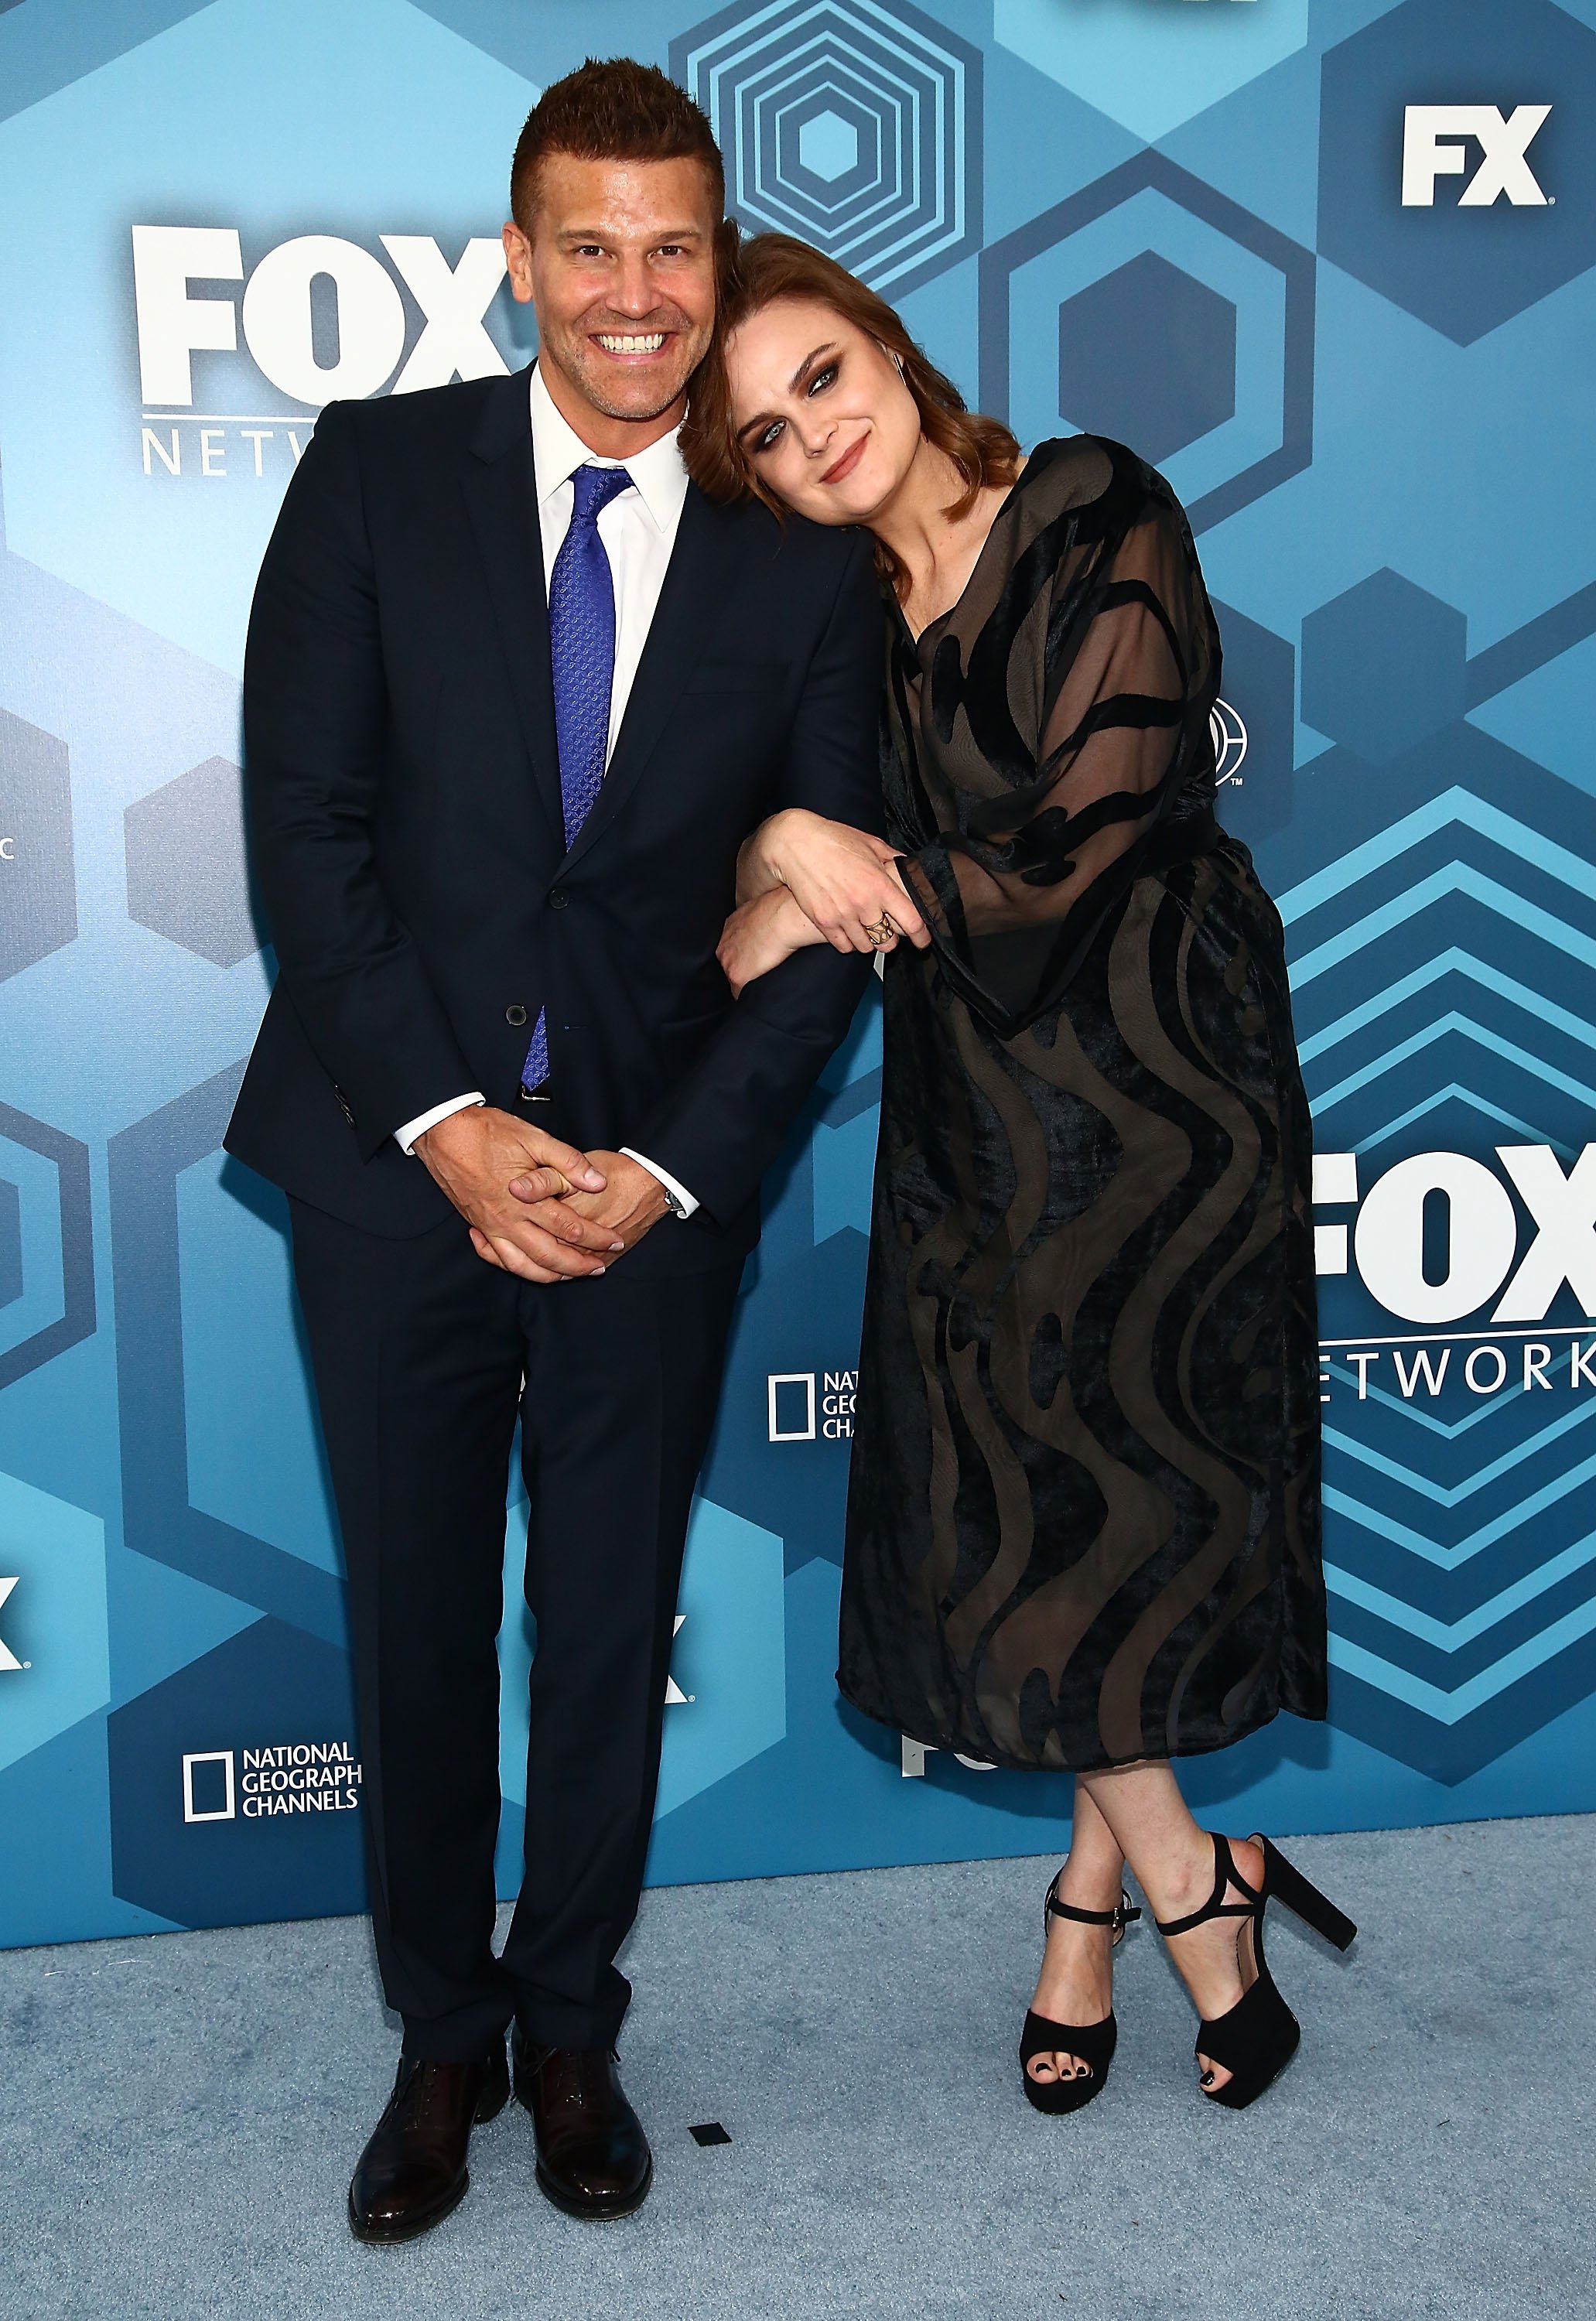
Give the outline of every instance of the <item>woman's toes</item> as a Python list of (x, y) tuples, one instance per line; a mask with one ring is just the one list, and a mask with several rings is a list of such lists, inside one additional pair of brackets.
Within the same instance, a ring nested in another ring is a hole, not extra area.
[(1199, 2071), (1199, 2083), (1205, 2091), (1211, 2093), (1227, 2084), (1232, 2075), (1229, 2071), (1212, 2063), (1210, 2060), (1199, 2052), (1197, 2059)]
[(1088, 2075), (1090, 2067), (1073, 2055), (1053, 2053), (1033, 2056), (1027, 2068), (1033, 2080), (1038, 2084), (1050, 2084), (1056, 2080), (1069, 2080)]

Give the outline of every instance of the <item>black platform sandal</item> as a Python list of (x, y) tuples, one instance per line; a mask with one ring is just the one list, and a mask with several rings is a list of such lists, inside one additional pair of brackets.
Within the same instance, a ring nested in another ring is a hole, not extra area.
[[(1088, 2026), (1067, 2026), (1027, 2010), (1019, 2052), (1025, 2094), (1035, 2109), (1057, 2116), (1081, 2108), (1099, 2093), (1104, 2084), (1117, 2044), (1117, 2026), (1112, 2009), (1105, 2021)], [(1143, 1915), (1123, 1890), (1118, 1907), (1108, 1911), (1088, 1911), (1062, 1902), (1056, 1897), (1057, 1875), (1044, 1902), (1044, 1940), (1053, 1917), (1113, 1928), (1112, 1948), (1118, 1946), (1127, 1925)], [(1038, 2053), (1070, 2052), (1090, 2067), (1087, 2074), (1038, 2083), (1028, 2071), (1029, 2062)]]
[[(1248, 1922), (1255, 1977), (1235, 2007), (1218, 2019), (1200, 2022), (1194, 2052), (1232, 2074), (1223, 2087), (1201, 2089), (1208, 2099), (1230, 2108), (1245, 2108), (1266, 2089), (1293, 2055), (1300, 2040), (1300, 2026), (1272, 1980), (1264, 1957), (1263, 1918), (1267, 1902), (1274, 1898), (1341, 1951), (1346, 1951), (1356, 1935), (1356, 1926), (1265, 1838), (1254, 1836), (1264, 1856), (1263, 1889), (1255, 1890), (1236, 1869), (1227, 1838), (1214, 1833), (1215, 1885), (1209, 1901), (1197, 1912), (1173, 1921), (1154, 1923), (1167, 1941), (1216, 1917), (1231, 1916)], [(1224, 1897), (1233, 1885), (1247, 1899), (1228, 1903)], [(1243, 1931), (1238, 1928), (1238, 1962), (1245, 1971)]]

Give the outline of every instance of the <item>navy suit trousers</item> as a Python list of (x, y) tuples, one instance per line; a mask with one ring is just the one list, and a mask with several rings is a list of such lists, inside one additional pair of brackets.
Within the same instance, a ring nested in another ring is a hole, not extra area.
[[(479, 1261), (459, 1219), (406, 1241), (375, 1236), (292, 1200), (294, 1255), (346, 1557), (371, 1910), (385, 1996), (404, 2021), (406, 2052), (440, 2061), (473, 2058), (515, 2017), (532, 2041), (574, 2048), (613, 2044), (631, 1993), (613, 1961), (636, 1913), (657, 1783), (670, 1644), (691, 1494), (711, 1430), (740, 1265), (667, 1279), (628, 1273), (625, 1257), (604, 1278), (538, 1287)], [(518, 1416), (530, 1511), (525, 1593), (538, 1628), (531, 1680), (524, 1876), (503, 1957), (494, 1957), (494, 1859), (500, 1809), (497, 1635), (501, 1623), (507, 1475)]]

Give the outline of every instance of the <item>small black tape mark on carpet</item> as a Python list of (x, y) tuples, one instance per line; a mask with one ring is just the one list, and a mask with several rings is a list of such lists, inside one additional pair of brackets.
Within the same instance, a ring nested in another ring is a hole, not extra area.
[(726, 2129), (717, 2120), (691, 2125), (689, 2132), (698, 2144), (702, 2147), (727, 2144), (732, 2140)]

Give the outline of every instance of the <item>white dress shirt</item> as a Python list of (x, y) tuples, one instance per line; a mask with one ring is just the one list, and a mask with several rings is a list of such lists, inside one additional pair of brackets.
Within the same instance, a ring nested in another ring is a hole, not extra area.
[[(687, 471), (673, 432), (623, 460), (597, 455), (585, 444), (559, 411), (535, 364), (530, 372), (530, 413), (546, 593), (571, 518), (574, 493), (572, 478), (579, 466), (625, 467), (632, 482), (598, 514), (597, 530), (611, 568), (616, 602), (616, 649), (606, 761), (612, 753), (666, 576), (688, 488)], [(455, 1112), (487, 1100), (474, 1090), (447, 1100), (395, 1132), (402, 1149), (409, 1154), (421, 1133)], [(632, 1148), (621, 1149), (656, 1177), (689, 1215), (698, 1206), (694, 1197), (662, 1169)]]

